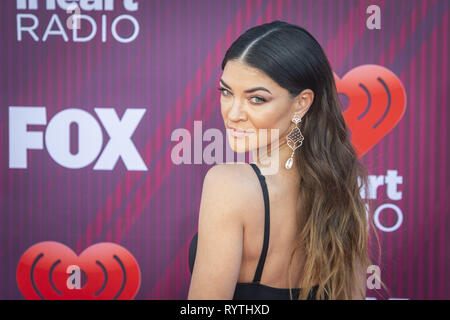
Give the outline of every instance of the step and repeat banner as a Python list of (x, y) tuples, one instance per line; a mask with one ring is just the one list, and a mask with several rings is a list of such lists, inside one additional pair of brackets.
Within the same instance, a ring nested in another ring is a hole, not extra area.
[[(4, 0), (1, 9), (0, 175), (0, 299), (186, 299), (190, 281), (188, 254), (189, 243), (198, 228), (198, 215), (203, 179), (209, 167), (226, 161), (227, 145), (217, 89), (221, 72), (220, 65), (226, 50), (237, 37), (250, 27), (275, 20), (281, 20), (301, 26), (310, 31), (323, 47), (331, 63), (353, 142), (360, 146), (359, 156), (369, 170), (374, 220), (381, 244), (380, 277), (391, 291), (381, 296), (376, 289), (367, 290), (367, 299), (450, 299), (449, 212), (450, 177), (448, 139), (448, 72), (448, 39), (450, 2), (446, 0), (417, 1), (413, 0), (382, 1), (324, 0), (273, 1), (153, 0)], [(377, 123), (373, 125), (366, 119), (375, 113)], [(223, 149), (224, 153), (210, 153), (213, 148)]]

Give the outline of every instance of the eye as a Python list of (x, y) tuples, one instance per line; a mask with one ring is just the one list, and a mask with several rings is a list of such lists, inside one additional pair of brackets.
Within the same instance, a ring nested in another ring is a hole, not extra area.
[(220, 93), (224, 96), (228, 96), (231, 95), (231, 92), (226, 89), (222, 87), (219, 87), (218, 90), (222, 92)]
[(258, 96), (254, 96), (250, 98), (253, 99), (259, 99), (260, 102), (255, 102), (255, 104), (261, 104), (267, 101), (266, 100), (266, 99), (263, 98)]

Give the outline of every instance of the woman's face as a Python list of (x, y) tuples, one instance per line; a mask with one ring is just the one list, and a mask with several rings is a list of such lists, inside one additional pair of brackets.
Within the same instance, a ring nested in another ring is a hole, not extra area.
[[(231, 60), (226, 63), (220, 82), (221, 96), (220, 94), (221, 111), (231, 148), (236, 152), (248, 152), (256, 147), (261, 148), (278, 139), (280, 145), (294, 125), (291, 121), (295, 110), (296, 99), (290, 97), (288, 91), (281, 87), (268, 76), (260, 70), (238, 61)], [(271, 129), (278, 129), (278, 136), (271, 134)], [(233, 129), (248, 131), (244, 133), (236, 133)]]

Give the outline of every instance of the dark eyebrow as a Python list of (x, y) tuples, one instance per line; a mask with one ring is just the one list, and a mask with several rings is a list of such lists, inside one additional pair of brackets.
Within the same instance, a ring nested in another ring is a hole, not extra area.
[[(256, 87), (254, 88), (245, 90), (244, 92), (246, 93), (250, 93), (258, 90), (262, 90), (267, 92), (271, 94), (272, 94), (269, 90), (263, 87)], [(230, 86), (225, 83), (221, 78), (220, 81), (225, 87), (226, 87), (231, 90), (232, 90)]]

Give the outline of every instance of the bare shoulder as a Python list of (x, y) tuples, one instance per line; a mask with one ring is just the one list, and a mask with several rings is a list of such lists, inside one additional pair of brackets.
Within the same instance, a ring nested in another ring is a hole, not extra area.
[(251, 179), (255, 174), (253, 170), (249, 164), (245, 163), (224, 163), (220, 164), (217, 164), (210, 168), (204, 178), (215, 181), (219, 180), (219, 181), (238, 185), (242, 185), (250, 182), (251, 184)]
[(245, 163), (225, 163), (218, 164), (210, 168), (205, 176), (203, 184), (202, 197), (206, 201), (210, 199), (216, 202), (215, 205), (217, 208), (225, 210), (231, 214), (235, 213), (238, 217), (240, 212), (245, 208), (250, 209), (249, 206), (258, 191), (258, 181), (253, 170), (249, 164)]
[(209, 169), (204, 179), (200, 206), (199, 219), (197, 252), (192, 275), (188, 299), (232, 299), (239, 273), (242, 260), (244, 228), (244, 216), (248, 210), (248, 203), (253, 189), (251, 175), (253, 170), (250, 165), (243, 163), (215, 165)]
[(250, 193), (255, 186), (255, 182), (257, 182), (255, 174), (250, 165), (246, 163), (222, 163), (214, 166), (209, 169), (205, 177), (204, 186), (219, 188), (223, 192), (223, 196), (236, 196), (237, 200)]

